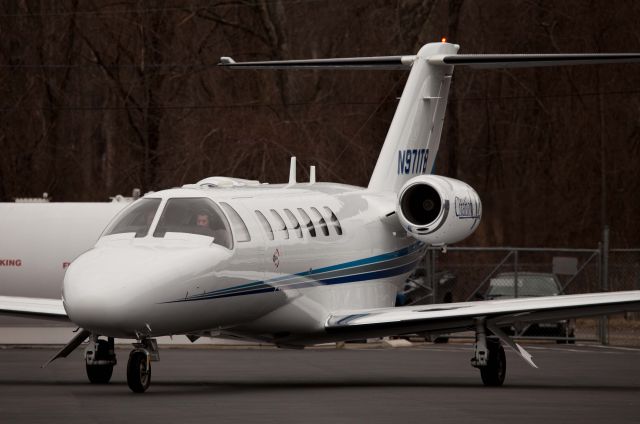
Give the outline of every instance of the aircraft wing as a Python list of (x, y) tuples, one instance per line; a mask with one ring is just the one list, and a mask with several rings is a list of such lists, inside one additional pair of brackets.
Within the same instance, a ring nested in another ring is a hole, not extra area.
[(0, 296), (0, 314), (44, 319), (69, 321), (61, 299), (34, 298), (5, 296)]
[(349, 311), (332, 314), (324, 325), (327, 333), (337, 335), (352, 335), (356, 338), (375, 337), (423, 332), (455, 332), (473, 329), (477, 320), (484, 319), (488, 327), (500, 327), (520, 323), (530, 323), (608, 314), (640, 310), (640, 291), (616, 292), (498, 300), (411, 306)]

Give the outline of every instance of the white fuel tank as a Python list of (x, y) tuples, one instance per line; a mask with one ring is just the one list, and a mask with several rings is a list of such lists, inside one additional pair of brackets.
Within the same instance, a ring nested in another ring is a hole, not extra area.
[(51, 298), (60, 298), (65, 270), (71, 262), (82, 253), (93, 247), (107, 224), (118, 212), (131, 203), (130, 198), (118, 201), (98, 203), (0, 203), (0, 295)]

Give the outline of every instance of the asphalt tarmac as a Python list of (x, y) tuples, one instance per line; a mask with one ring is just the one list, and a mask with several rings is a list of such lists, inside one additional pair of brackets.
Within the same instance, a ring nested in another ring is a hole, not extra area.
[(445, 423), (549, 423), (556, 422), (603, 423), (640, 423), (640, 350), (586, 346), (533, 345), (528, 347), (540, 369), (533, 369), (507, 350), (508, 372), (505, 387), (483, 388), (478, 372), (469, 365), (471, 346), (456, 343), (447, 345), (424, 344), (408, 348), (321, 348), (296, 351), (270, 349), (218, 348), (162, 349), (160, 362), (153, 363), (152, 387), (144, 394), (134, 394), (127, 388), (125, 373), (128, 350), (118, 349), (118, 361), (111, 384), (101, 386), (88, 384), (80, 351), (41, 370), (40, 366), (55, 350), (50, 348), (0, 348), (0, 423), (7, 423), (218, 423), (222, 422), (301, 423), (407, 423), (422, 422)]

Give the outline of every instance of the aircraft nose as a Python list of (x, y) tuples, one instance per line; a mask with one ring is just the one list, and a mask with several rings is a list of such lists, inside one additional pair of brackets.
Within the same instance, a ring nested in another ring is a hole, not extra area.
[(124, 329), (131, 329), (125, 336), (130, 336), (138, 330), (143, 330), (145, 323), (136, 312), (142, 307), (140, 295), (148, 292), (153, 269), (158, 261), (158, 253), (152, 249), (136, 248), (117, 249), (97, 248), (82, 255), (73, 262), (66, 272), (63, 287), (64, 306), (70, 319), (79, 326), (103, 334), (112, 334), (116, 336)]
[(175, 246), (144, 244), (123, 246), (117, 244), (97, 247), (83, 254), (70, 265), (65, 275), (63, 290), (64, 307), (70, 319), (77, 325), (94, 333), (114, 337), (133, 338), (140, 334), (153, 336), (166, 334), (175, 321), (167, 317), (167, 301), (184, 296), (185, 290), (215, 283), (216, 269), (221, 262), (230, 257), (230, 253), (221, 248), (183, 243)]

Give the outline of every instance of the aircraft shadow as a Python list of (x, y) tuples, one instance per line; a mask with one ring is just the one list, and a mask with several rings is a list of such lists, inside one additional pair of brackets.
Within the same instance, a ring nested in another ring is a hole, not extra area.
[[(407, 379), (399, 381), (378, 380), (318, 381), (266, 381), (262, 380), (224, 381), (199, 380), (185, 381), (169, 381), (165, 380), (153, 381), (151, 387), (146, 395), (160, 394), (189, 395), (195, 392), (215, 394), (216, 393), (226, 394), (269, 391), (330, 390), (383, 388), (439, 388), (491, 390), (510, 391), (516, 390), (541, 391), (572, 391), (585, 392), (589, 391), (608, 392), (640, 392), (640, 386), (589, 384), (578, 385), (572, 384), (528, 384), (506, 383), (502, 388), (486, 388), (478, 381), (434, 381), (424, 380), (416, 381)], [(113, 388), (126, 389), (126, 383), (122, 381), (115, 381), (107, 385), (92, 385), (85, 381), (40, 381), (11, 379), (13, 380), (0, 380), (0, 387), (16, 386), (23, 387), (76, 387), (86, 388), (85, 395), (103, 395), (107, 390), (113, 395)], [(122, 394), (130, 394), (128, 390)]]

